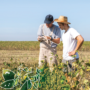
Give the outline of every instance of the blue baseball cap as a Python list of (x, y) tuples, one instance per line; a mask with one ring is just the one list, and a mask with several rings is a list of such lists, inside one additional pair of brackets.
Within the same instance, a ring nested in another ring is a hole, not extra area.
[(44, 22), (45, 23), (50, 24), (53, 20), (53, 16), (49, 14), (49, 15), (46, 16)]

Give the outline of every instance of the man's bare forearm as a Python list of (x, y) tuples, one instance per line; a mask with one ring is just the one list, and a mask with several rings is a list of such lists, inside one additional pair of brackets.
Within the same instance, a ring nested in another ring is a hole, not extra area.
[(60, 38), (56, 38), (58, 39), (53, 39), (52, 41), (57, 44), (61, 43), (60, 42)]
[(75, 49), (75, 53), (78, 49), (79, 50), (82, 45), (84, 41), (83, 37), (81, 35), (75, 39), (77, 39), (77, 45)]
[[(60, 38), (56, 38), (58, 39), (53, 39), (52, 41), (57, 44), (61, 43), (60, 42)], [(47, 36), (45, 36), (46, 39), (50, 39), (51, 41), (51, 37)]]
[(84, 41), (83, 37), (80, 35), (76, 37), (77, 42), (78, 40), (77, 45), (74, 51), (70, 52), (69, 51), (69, 56), (75, 55), (76, 51), (81, 47)]

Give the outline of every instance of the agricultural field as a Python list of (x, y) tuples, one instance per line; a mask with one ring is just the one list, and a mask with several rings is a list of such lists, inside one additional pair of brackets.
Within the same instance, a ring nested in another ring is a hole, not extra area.
[[(36, 41), (0, 41), (0, 50), (32, 50), (30, 51), (36, 50), (34, 51), (39, 50), (39, 47), (40, 43)], [(90, 42), (89, 41), (85, 41), (83, 44), (83, 45), (80, 49), (79, 51), (90, 51)], [(62, 42), (58, 45), (57, 49), (58, 51), (62, 51), (62, 47), (63, 49), (62, 44), (63, 46)]]
[[(62, 58), (62, 43), (59, 44), (57, 48), (57, 54), (58, 66), (55, 66), (55, 68), (53, 72), (50, 72), (48, 67), (47, 67), (42, 71), (44, 72), (39, 74), (44, 78), (44, 80), (42, 79), (39, 84), (39, 85), (36, 84), (36, 87), (38, 86), (38, 88), (38, 90), (90, 90), (90, 42), (84, 42), (84, 43), (80, 50), (78, 51), (80, 59), (79, 58), (79, 63), (75, 64), (77, 63), (73, 64), (73, 65), (78, 68), (77, 73), (76, 71), (72, 73), (66, 74), (68, 73), (63, 73), (63, 71), (62, 71), (64, 64), (63, 66), (61, 62)], [(1, 72), (5, 69), (9, 69), (15, 72), (16, 73), (19, 66), (22, 65), (23, 65), (23, 69), (25, 67), (29, 68), (33, 68), (33, 74), (31, 75), (36, 75), (36, 68), (38, 68), (39, 49), (39, 44), (41, 43), (32, 41), (31, 42), (27, 41), (21, 41), (23, 42), (17, 41), (11, 41), (13, 42), (7, 41), (0, 41), (0, 86), (3, 81), (4, 83), (3, 75), (2, 77), (3, 72)], [(11, 90), (20, 90), (20, 85), (19, 85), (13, 89)], [(33, 87), (30, 89), (28, 87), (28, 90), (33, 90), (37, 90), (37, 88), (34, 88)], [(24, 73), (23, 72), (22, 77), (26, 74)], [(0, 90), (6, 90), (1, 88), (0, 88)], [(30, 74), (29, 77), (30, 79)], [(26, 79), (23, 81), (24, 82)], [(24, 90), (26, 89), (21, 89)], [(30, 84), (29, 85), (30, 87)]]

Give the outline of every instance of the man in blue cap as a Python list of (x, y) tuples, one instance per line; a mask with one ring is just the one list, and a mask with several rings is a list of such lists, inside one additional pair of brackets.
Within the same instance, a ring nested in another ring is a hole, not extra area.
[(38, 30), (38, 34), (37, 32), (38, 37), (38, 41), (40, 41), (40, 46), (39, 61), (39, 66), (40, 68), (43, 64), (48, 63), (49, 66), (51, 71), (53, 71), (53, 65), (57, 65), (57, 62), (55, 54), (56, 54), (56, 50), (57, 44), (61, 43), (60, 42), (61, 34), (60, 28), (52, 23), (54, 22), (53, 19), (54, 21), (52, 14), (51, 16), (50, 14), (46, 16), (44, 22), (44, 24), (41, 24)]

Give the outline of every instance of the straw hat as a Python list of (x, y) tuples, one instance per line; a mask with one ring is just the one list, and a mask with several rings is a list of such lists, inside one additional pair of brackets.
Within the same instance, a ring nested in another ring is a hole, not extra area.
[(68, 22), (68, 18), (65, 16), (60, 16), (59, 18), (54, 20), (54, 21), (67, 24), (72, 24)]

